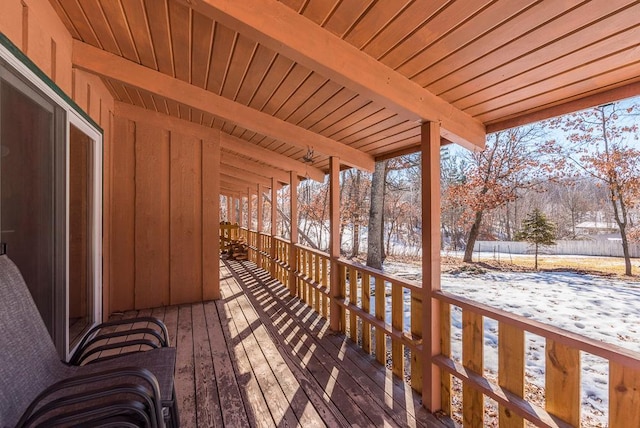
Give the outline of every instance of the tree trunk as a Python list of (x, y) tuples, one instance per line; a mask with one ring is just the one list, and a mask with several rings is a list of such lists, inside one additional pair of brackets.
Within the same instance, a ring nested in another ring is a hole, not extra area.
[(376, 162), (371, 185), (371, 198), (368, 227), (367, 266), (377, 269), (382, 269), (383, 257), (383, 232), (384, 234), (383, 225), (384, 197), (385, 187), (385, 177), (386, 161)]
[(632, 276), (632, 267), (630, 259), (630, 255), (629, 251), (628, 240), (626, 234), (626, 227), (621, 227), (621, 232), (623, 252), (625, 261), (625, 276)]
[(535, 246), (535, 250), (534, 265), (534, 270), (538, 271), (538, 245), (536, 242)]
[(475, 214), (475, 219), (471, 229), (470, 229), (464, 256), (463, 261), (468, 263), (472, 263), (472, 258), (474, 246), (477, 239), (479, 235), (480, 227), (482, 221), (483, 211), (477, 211)]
[(359, 240), (360, 226), (357, 222), (353, 224), (352, 249), (351, 258), (354, 258), (358, 256), (359, 252)]

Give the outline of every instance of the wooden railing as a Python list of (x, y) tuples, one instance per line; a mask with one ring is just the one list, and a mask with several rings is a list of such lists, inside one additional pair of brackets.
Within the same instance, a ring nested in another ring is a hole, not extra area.
[(329, 255), (325, 253), (300, 245), (295, 245), (296, 257), (296, 268), (294, 274), (297, 280), (297, 296), (309, 306), (313, 308), (318, 313), (325, 318), (329, 318), (329, 288), (330, 268)]
[(273, 239), (273, 243), (275, 247), (274, 252), (275, 259), (273, 260), (275, 277), (278, 280), (287, 287), (289, 287), (290, 258), (289, 254), (291, 245), (289, 241), (282, 238), (274, 237)]
[[(609, 427), (640, 427), (640, 353), (600, 342), (551, 326), (497, 309), (446, 292), (438, 291), (432, 295), (440, 310), (441, 354), (431, 358), (431, 363), (441, 369), (440, 395), (442, 412), (451, 416), (454, 391), (451, 377), (457, 378), (462, 384), (461, 401), (463, 426), (480, 427), (485, 426), (485, 396), (498, 403), (497, 421), (500, 427), (525, 427), (525, 420), (539, 426), (550, 427), (580, 426), (581, 397), (580, 390), (583, 372), (580, 368), (581, 354), (588, 353), (606, 360), (609, 368)], [(334, 260), (337, 272), (331, 272), (331, 261), (328, 254), (278, 238), (266, 240), (267, 235), (261, 234), (261, 252), (257, 250), (257, 232), (243, 230), (252, 251), (265, 259), (270, 259), (270, 244), (275, 246), (273, 261), (260, 264), (268, 269), (271, 262), (275, 263), (275, 277), (285, 284), (294, 277), (296, 295), (324, 318), (330, 317), (330, 278), (333, 273), (338, 276), (339, 291), (335, 299), (340, 309), (340, 329), (366, 352), (374, 355), (381, 364), (389, 365), (396, 376), (411, 378), (411, 387), (421, 393), (423, 372), (421, 355), (424, 351), (422, 342), (423, 292), (421, 284), (396, 277), (344, 259)], [(545, 339), (544, 392), (542, 402), (525, 398), (525, 369), (526, 365), (525, 334), (534, 334)], [(484, 369), (485, 323), (497, 323), (498, 345), (498, 365), (496, 378), (487, 376)], [(452, 336), (452, 313), (461, 311), (461, 340)], [(461, 347), (461, 361), (452, 356), (453, 345)], [(290, 265), (292, 247), (296, 253), (295, 269)]]
[[(606, 360), (609, 368), (609, 413), (607, 427), (640, 427), (640, 354), (617, 346), (601, 342), (521, 316), (487, 306), (468, 299), (440, 291), (433, 296), (440, 302), (442, 351), (432, 361), (442, 369), (442, 405), (444, 413), (451, 414), (451, 375), (461, 380), (463, 385), (462, 411), (464, 426), (484, 426), (484, 396), (489, 397), (499, 403), (499, 427), (523, 427), (525, 419), (538, 426), (551, 427), (581, 426), (581, 382), (584, 372), (580, 366), (581, 354), (587, 353)], [(543, 405), (524, 400), (526, 358), (525, 333), (535, 334), (545, 339), (544, 390), (544, 401)], [(498, 364), (497, 383), (489, 380), (484, 376), (483, 355), (485, 336), (484, 324), (492, 320), (498, 324)], [(454, 307), (462, 311), (462, 363), (456, 361), (450, 356), (453, 340), (451, 333), (452, 320), (451, 316)]]

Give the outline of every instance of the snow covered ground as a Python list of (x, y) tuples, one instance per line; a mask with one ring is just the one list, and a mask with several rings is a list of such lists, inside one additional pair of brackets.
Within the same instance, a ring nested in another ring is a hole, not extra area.
[[(491, 271), (483, 274), (442, 274), (442, 286), (443, 290), (495, 307), (604, 342), (640, 352), (640, 283), (566, 272), (544, 272), (532, 273)], [(582, 353), (582, 410), (585, 426), (606, 426), (608, 407), (608, 365), (606, 361), (593, 355)], [(528, 392), (542, 391), (544, 384), (545, 341), (542, 337), (531, 334), (526, 334), (526, 379), (529, 384)], [(497, 322), (488, 319), (484, 324), (485, 340), (485, 370), (490, 378), (496, 375), (498, 364), (497, 359), (498, 329)], [(452, 336), (455, 342), (453, 348), (454, 358), (461, 358), (461, 310), (452, 311)], [(384, 266), (387, 273), (404, 276), (419, 276), (419, 269), (414, 266), (393, 264)], [(409, 325), (409, 295), (405, 299), (405, 326)], [(539, 393), (537, 400), (543, 399)], [(386, 315), (390, 319), (390, 312)]]

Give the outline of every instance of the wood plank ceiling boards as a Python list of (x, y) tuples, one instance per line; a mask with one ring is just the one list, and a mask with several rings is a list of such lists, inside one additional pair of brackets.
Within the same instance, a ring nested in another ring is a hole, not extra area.
[[(74, 38), (74, 66), (100, 75), (117, 100), (217, 130), (247, 144), (236, 153), (264, 162), (268, 151), (327, 172), (330, 156), (338, 156), (344, 164), (370, 170), (374, 160), (418, 149), (421, 121), (440, 122), (442, 140), (482, 148), (485, 133), (640, 94), (640, 2), (628, 0), (570, 0), (559, 2), (535, 0), (388, 0), (245, 0), (135, 0), (104, 2), (96, 0), (49, 0)], [(262, 149), (249, 155), (251, 146)], [(303, 161), (312, 152), (311, 163)], [(277, 163), (276, 168), (293, 168)]]

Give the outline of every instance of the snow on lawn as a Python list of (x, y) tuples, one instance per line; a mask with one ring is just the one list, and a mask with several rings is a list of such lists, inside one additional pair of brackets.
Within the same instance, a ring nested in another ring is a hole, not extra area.
[[(466, 273), (442, 275), (442, 290), (519, 315), (580, 334), (593, 339), (640, 352), (640, 284), (567, 272), (541, 272), (537, 273), (503, 272), (489, 272), (482, 274), (472, 274)], [(608, 364), (604, 359), (582, 352), (582, 410), (586, 426), (606, 426), (608, 410)], [(544, 387), (545, 341), (541, 336), (526, 333), (526, 377), (531, 386), (528, 390), (541, 391)], [(485, 370), (490, 378), (495, 378), (498, 365), (497, 359), (498, 327), (496, 321), (485, 319)], [(461, 359), (461, 310), (455, 307), (452, 314), (453, 357)], [(412, 276), (420, 272), (414, 267), (394, 265), (385, 266), (386, 273)], [(408, 329), (410, 316), (410, 296), (405, 295), (405, 328)], [(387, 316), (390, 323), (390, 311)]]

